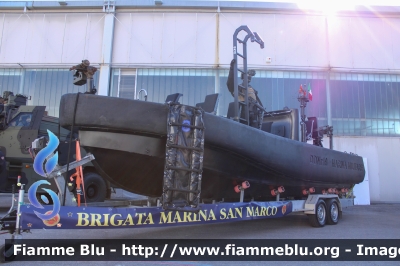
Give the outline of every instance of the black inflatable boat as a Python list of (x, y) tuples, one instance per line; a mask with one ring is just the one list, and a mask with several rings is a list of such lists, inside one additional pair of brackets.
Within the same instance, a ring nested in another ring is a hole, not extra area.
[[(331, 188), (339, 190), (349, 188), (353, 185), (363, 181), (365, 173), (362, 157), (300, 142), (295, 132), (298, 128), (298, 114), (295, 109), (280, 115), (265, 117), (262, 130), (245, 125), (224, 117), (201, 111), (201, 109), (171, 103), (166, 104), (86, 94), (67, 94), (62, 96), (60, 104), (60, 125), (66, 128), (79, 128), (79, 137), (84, 148), (95, 156), (94, 164), (99, 172), (111, 182), (128, 191), (157, 198), (166, 193), (165, 187), (175, 187), (175, 192), (185, 188), (191, 192), (202, 192), (197, 194), (201, 199), (229, 200), (238, 198), (233, 188), (246, 180), (251, 184), (244, 196), (257, 200), (272, 197), (271, 190), (284, 185), (285, 191), (281, 197), (301, 197), (305, 189), (314, 188), (318, 194)], [(181, 175), (180, 182), (169, 179), (169, 173), (178, 172), (185, 169), (190, 171)], [(189, 148), (190, 155), (178, 149), (183, 143)], [(176, 164), (168, 166), (173, 155)], [(179, 141), (175, 145), (171, 142), (174, 137)]]

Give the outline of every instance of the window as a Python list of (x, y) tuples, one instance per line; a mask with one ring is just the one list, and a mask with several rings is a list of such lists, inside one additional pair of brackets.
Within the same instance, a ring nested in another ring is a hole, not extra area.
[[(59, 103), (62, 95), (67, 93), (86, 92), (86, 86), (74, 86), (72, 82), (73, 82), (72, 72), (67, 69), (0, 69), (0, 89), (1, 97), (4, 91), (12, 91), (15, 95), (19, 93), (28, 96), (28, 100), (27, 105), (33, 105), (46, 106), (47, 115), (58, 117), (59, 113)], [(94, 81), (96, 85), (98, 84), (99, 76), (97, 71), (94, 76)]]
[(110, 92), (109, 95), (115, 97), (125, 98), (130, 99), (136, 99), (136, 69), (130, 69), (126, 70), (120, 69), (114, 69), (112, 73), (112, 84), (110, 88)]
[(32, 115), (31, 113), (20, 113), (9, 122), (9, 126), (12, 127), (29, 127), (31, 123)]
[(358, 74), (336, 73), (331, 81), (330, 91), (332, 111), (332, 120), (335, 134), (342, 135), (371, 136), (400, 136), (400, 76), (394, 75)]

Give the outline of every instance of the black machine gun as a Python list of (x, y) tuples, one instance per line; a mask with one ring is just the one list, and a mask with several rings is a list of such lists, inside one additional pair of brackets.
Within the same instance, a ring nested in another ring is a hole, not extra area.
[(81, 86), (87, 84), (87, 89), (85, 93), (90, 94), (95, 94), (97, 91), (94, 84), (93, 77), (94, 73), (97, 71), (97, 67), (90, 66), (90, 62), (87, 60), (82, 60), (82, 63), (72, 67), (68, 70), (75, 70), (74, 74), (73, 75), (74, 78), (73, 83), (74, 85)]
[(316, 117), (309, 117), (307, 122), (306, 120), (307, 134), (307, 139), (313, 139), (313, 145), (323, 147), (322, 143), (323, 137), (323, 135), (327, 135), (328, 138), (329, 136), (329, 148), (333, 150), (333, 126), (325, 125), (327, 126), (317, 127), (315, 123), (315, 127), (314, 125), (314, 121), (316, 124)]

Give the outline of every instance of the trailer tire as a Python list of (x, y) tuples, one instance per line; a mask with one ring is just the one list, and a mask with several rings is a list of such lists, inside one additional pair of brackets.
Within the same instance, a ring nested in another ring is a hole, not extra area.
[(339, 217), (339, 207), (338, 203), (336, 199), (331, 199), (327, 201), (327, 221), (326, 221), (328, 225), (335, 225), (338, 223)]
[(1, 245), (0, 248), (0, 262), (2, 263), (6, 263), (14, 260), (16, 256), (16, 255), (13, 254), (7, 257), (5, 251), (13, 247), (13, 245), (9, 244), (7, 246), (5, 245)]
[(86, 172), (83, 177), (84, 181), (84, 185), (85, 191), (86, 202), (104, 202), (107, 192), (106, 184), (104, 180), (99, 174), (92, 172)]
[(309, 214), (308, 216), (310, 224), (314, 227), (323, 227), (326, 223), (327, 211), (326, 204), (324, 200), (321, 199), (317, 202), (315, 210), (315, 214)]

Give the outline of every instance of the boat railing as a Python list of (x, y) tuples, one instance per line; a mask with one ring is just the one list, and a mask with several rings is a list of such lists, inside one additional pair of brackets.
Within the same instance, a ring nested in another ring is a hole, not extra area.
[(145, 93), (145, 97), (144, 95), (145, 101), (147, 101), (148, 94), (146, 90), (145, 89), (141, 89), (141, 91), (140, 89), (136, 96), (136, 99), (139, 100), (140, 100), (140, 95), (143, 91)]

